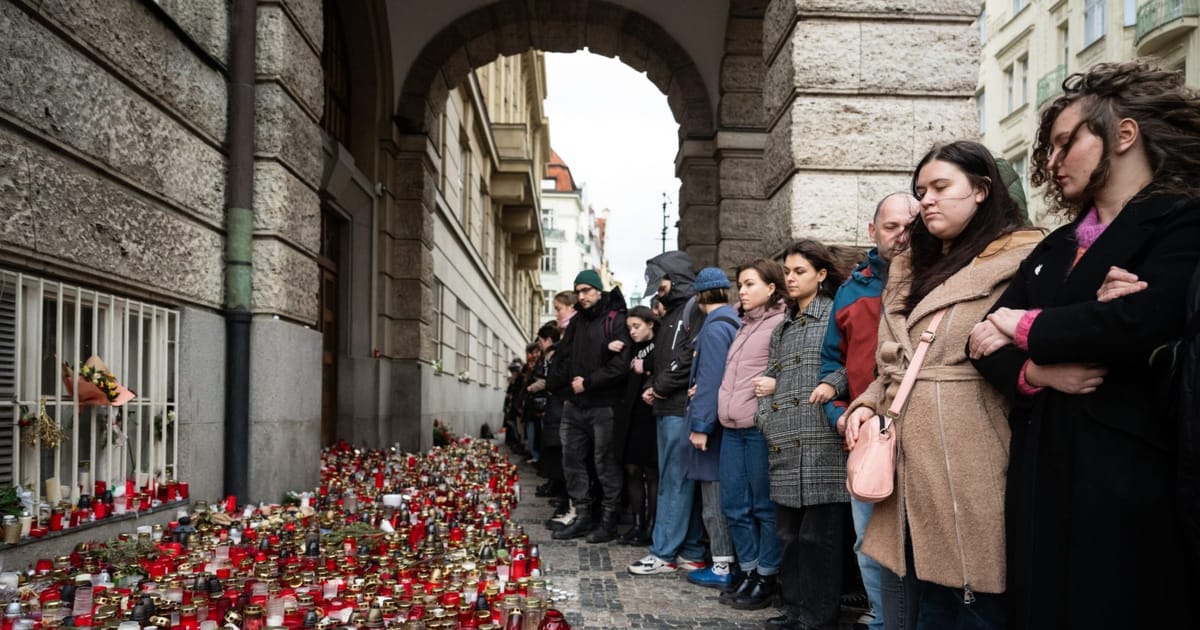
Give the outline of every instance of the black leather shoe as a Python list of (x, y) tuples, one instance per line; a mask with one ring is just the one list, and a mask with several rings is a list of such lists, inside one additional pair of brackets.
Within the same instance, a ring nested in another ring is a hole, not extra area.
[(622, 534), (617, 539), (618, 543), (624, 545), (634, 545), (643, 537), (644, 523), (644, 518), (639, 514), (634, 514), (634, 521), (629, 530)]
[(617, 526), (618, 514), (615, 512), (605, 512), (600, 520), (587, 535), (587, 542), (593, 544), (603, 543), (611, 541), (617, 537)]
[(727, 605), (731, 605), (738, 597), (744, 595), (753, 587), (753, 583), (757, 578), (757, 573), (753, 571), (748, 574), (744, 574), (743, 578), (731, 585), (730, 589), (722, 592), (718, 599), (719, 603)]
[(763, 626), (765, 630), (783, 630), (791, 627), (795, 623), (785, 614), (766, 619)]
[(570, 525), (553, 533), (552, 538), (556, 540), (569, 540), (584, 537), (592, 530), (592, 521), (588, 512), (585, 510), (578, 513), (574, 522)]
[(758, 610), (770, 606), (777, 592), (776, 576), (759, 576), (756, 571), (752, 582), (742, 594), (735, 597), (731, 603), (731, 607), (738, 610)]

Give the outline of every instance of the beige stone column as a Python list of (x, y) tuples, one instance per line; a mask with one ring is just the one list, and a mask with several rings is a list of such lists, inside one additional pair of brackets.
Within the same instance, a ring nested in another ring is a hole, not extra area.
[(830, 0), (772, 0), (764, 18), (763, 50), (766, 67), (764, 102), (768, 122), (764, 167), (767, 200), (764, 223), (781, 228), (766, 230), (764, 247), (775, 252), (795, 237), (814, 237), (831, 244), (867, 245), (865, 228), (877, 200), (890, 191), (906, 189), (912, 167), (934, 142), (976, 137), (976, 120), (971, 100), (977, 80), (979, 44), (970, 24), (978, 12), (977, 0), (915, 0), (899, 4), (882, 0), (843, 3)]

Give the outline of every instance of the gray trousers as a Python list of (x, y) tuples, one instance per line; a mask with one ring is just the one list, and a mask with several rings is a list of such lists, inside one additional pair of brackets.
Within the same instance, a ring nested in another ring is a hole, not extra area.
[(700, 488), (702, 503), (702, 519), (709, 536), (710, 552), (715, 561), (732, 561), (734, 552), (720, 498), (720, 483), (716, 481), (703, 481), (697, 482)]
[(563, 468), (568, 493), (578, 513), (588, 513), (591, 507), (592, 498), (589, 492), (590, 482), (587, 461), (589, 451), (593, 455), (598, 481), (604, 493), (603, 511), (615, 514), (619, 512), (623, 478), (623, 474), (616, 461), (613, 442), (614, 419), (612, 407), (579, 407), (568, 401), (564, 403), (560, 433), (563, 451)]

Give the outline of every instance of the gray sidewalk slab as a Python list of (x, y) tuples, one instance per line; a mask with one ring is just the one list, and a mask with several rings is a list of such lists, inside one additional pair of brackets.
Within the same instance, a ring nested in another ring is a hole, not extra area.
[(513, 516), (539, 547), (542, 563), (552, 587), (565, 592), (568, 596), (556, 604), (575, 629), (698, 629), (714, 630), (761, 629), (765, 619), (779, 614), (773, 607), (758, 611), (738, 611), (717, 602), (719, 591), (689, 584), (684, 571), (654, 576), (632, 576), (625, 567), (647, 554), (647, 548), (624, 546), (616, 543), (588, 544), (585, 540), (555, 541), (543, 524), (554, 512), (549, 500), (534, 496), (536, 486), (544, 481), (529, 466), (520, 465), (522, 499)]

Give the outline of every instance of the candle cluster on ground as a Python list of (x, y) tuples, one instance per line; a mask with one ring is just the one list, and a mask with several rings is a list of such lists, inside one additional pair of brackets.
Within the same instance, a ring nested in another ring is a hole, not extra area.
[(466, 438), (424, 454), (356, 449), (342, 443), (322, 452), (319, 486), (311, 491), (288, 493), (281, 503), (239, 506), (233, 496), (211, 506), (200, 500), (166, 527), (144, 527), (106, 543), (80, 543), (71, 555), (42, 560), (25, 570), (0, 574), (0, 600), (4, 605), (3, 630), (32, 630), (91, 627), (106, 630), (251, 630), (341, 628), (560, 630), (568, 628), (546, 584), (537, 547), (509, 517), (521, 495), (516, 468), (491, 442)]

